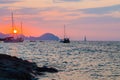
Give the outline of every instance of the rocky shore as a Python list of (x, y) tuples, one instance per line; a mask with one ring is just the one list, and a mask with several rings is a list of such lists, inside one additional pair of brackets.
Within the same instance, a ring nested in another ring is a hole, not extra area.
[(43, 73), (47, 72), (52, 73), (56, 73), (59, 71), (55, 68), (46, 66), (40, 67), (37, 66), (36, 63), (27, 61), (28, 60), (22, 60), (21, 58), (17, 58), (17, 57), (4, 54), (0, 54), (0, 80), (37, 80), (36, 76), (41, 76), (46, 74)]

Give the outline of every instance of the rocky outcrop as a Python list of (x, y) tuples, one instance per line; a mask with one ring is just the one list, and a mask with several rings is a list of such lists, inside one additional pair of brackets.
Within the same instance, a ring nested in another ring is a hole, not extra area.
[(40, 75), (39, 76), (45, 75), (44, 74), (44, 72), (55, 73), (59, 72), (58, 71), (57, 69), (50, 67), (45, 66), (41, 67), (39, 67), (35, 64), (37, 63), (30, 62), (26, 60), (21, 60), (23, 59), (19, 58), (13, 56), (13, 57), (8, 55), (2, 54), (0, 54), (0, 80), (37, 80), (36, 76)]

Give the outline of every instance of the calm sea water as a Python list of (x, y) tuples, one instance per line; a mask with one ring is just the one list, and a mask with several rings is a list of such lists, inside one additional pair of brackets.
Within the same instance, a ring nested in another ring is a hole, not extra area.
[(66, 44), (60, 43), (56, 41), (48, 41), (40, 42), (38, 41), (34, 42), (30, 42), (26, 41), (22, 43), (0, 43), (0, 54), (6, 54), (19, 57), (20, 58), (31, 61), (32, 62), (36, 62), (38, 66), (48, 66), (57, 68), (61, 72), (53, 74), (47, 73), (46, 72), (46, 76), (38, 77), (41, 79), (39, 80), (53, 80), (51, 79), (60, 80), (120, 80), (120, 42), (110, 41), (92, 41), (86, 42), (78, 41), (74, 41), (69, 44)]

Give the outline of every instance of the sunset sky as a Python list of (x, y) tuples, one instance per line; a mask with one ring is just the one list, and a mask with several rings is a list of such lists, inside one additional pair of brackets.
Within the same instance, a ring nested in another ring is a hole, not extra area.
[(120, 40), (120, 0), (0, 0), (0, 32), (5, 33), (10, 33), (11, 29), (11, 12), (15, 13), (14, 14), (15, 27), (19, 29), (20, 31), (20, 23), (22, 20), (23, 24), (23, 31), (24, 35), (29, 36), (39, 36), (45, 33), (52, 33), (56, 35), (61, 38), (63, 38), (63, 28), (65, 24), (66, 26), (66, 32), (68, 37), (73, 40), (82, 40), (84, 36), (86, 36), (88, 40)]

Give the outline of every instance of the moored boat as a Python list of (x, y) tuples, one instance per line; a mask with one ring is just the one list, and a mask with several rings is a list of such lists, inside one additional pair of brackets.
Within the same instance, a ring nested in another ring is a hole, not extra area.
[[(10, 15), (12, 15), (11, 19), (12, 17), (12, 32), (13, 30), (12, 36), (3, 38), (2, 41), (7, 42), (15, 43), (19, 42), (23, 42), (24, 40), (25, 39), (21, 36), (19, 36), (18, 38), (18, 34), (16, 28), (15, 29), (14, 24), (13, 13)], [(21, 34), (22, 36), (22, 22), (21, 24)]]
[(66, 28), (64, 24), (64, 38), (59, 41), (62, 43), (70, 43), (70, 39), (67, 37), (66, 36)]

